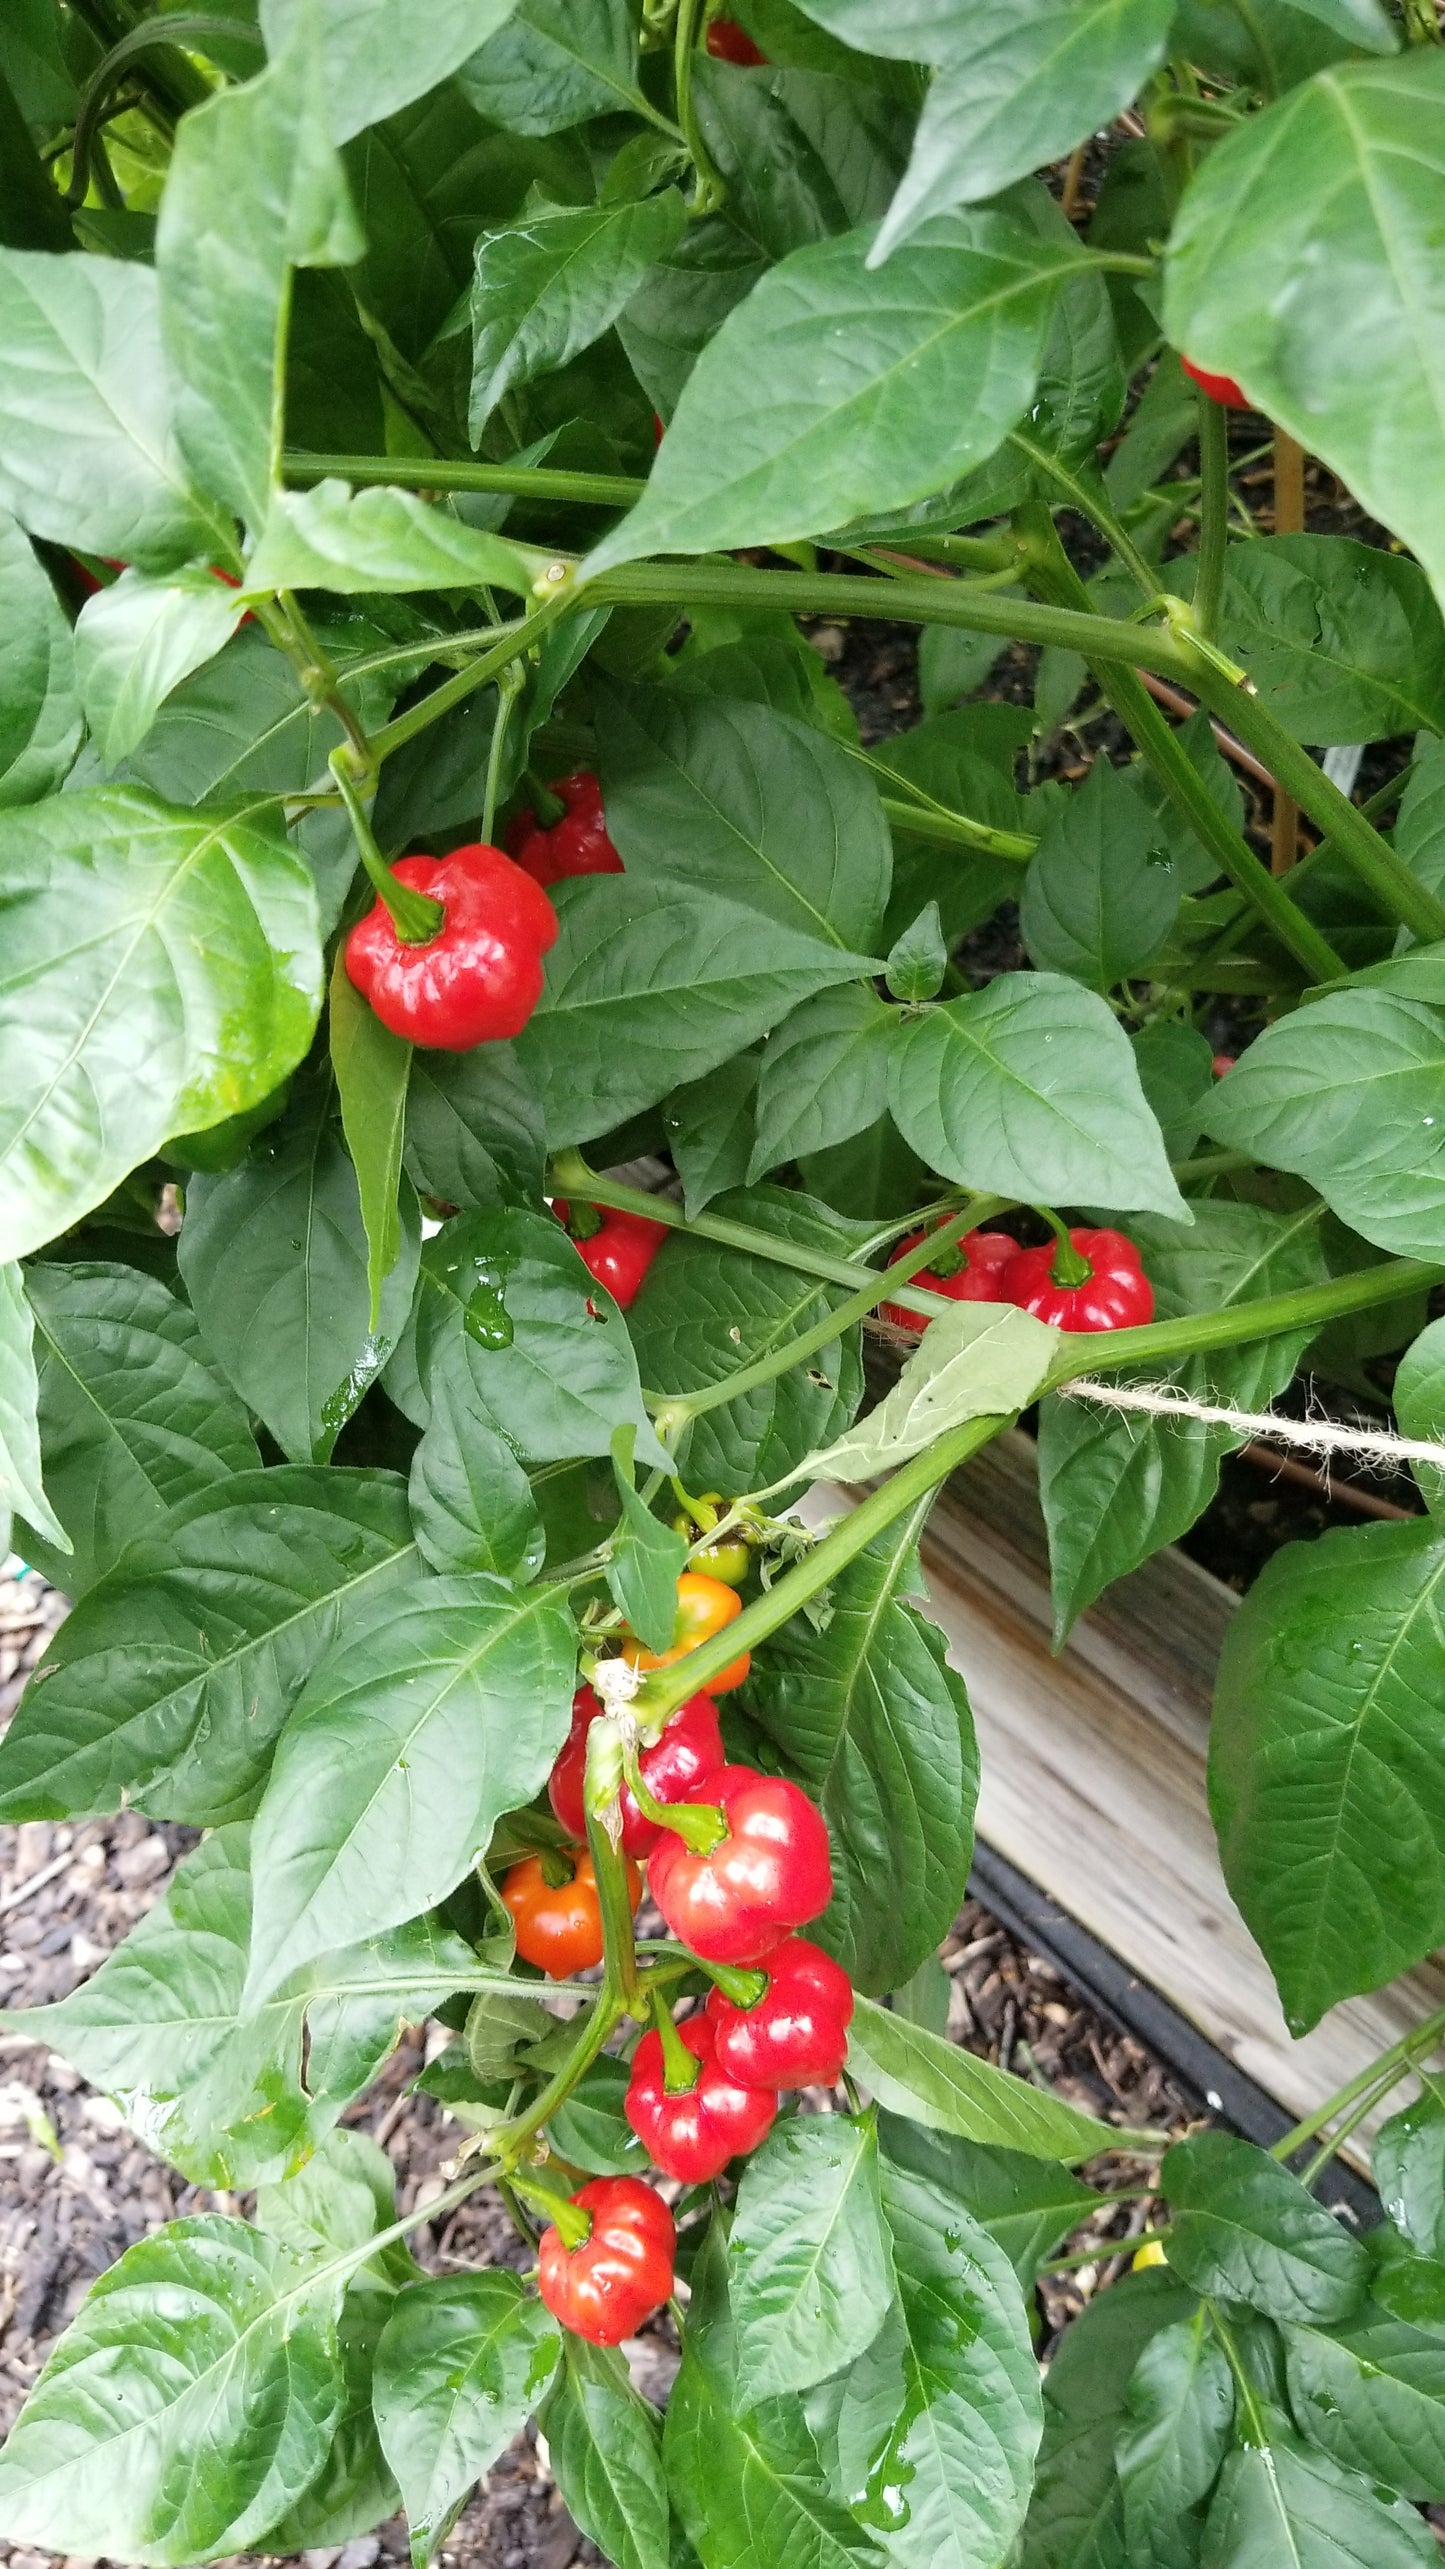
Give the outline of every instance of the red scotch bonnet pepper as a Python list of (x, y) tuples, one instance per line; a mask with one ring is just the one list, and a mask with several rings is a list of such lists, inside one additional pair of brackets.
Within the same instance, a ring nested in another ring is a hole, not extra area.
[(691, 2057), (691, 2086), (670, 2085), (662, 2038), (657, 2030), (645, 2032), (636, 2050), (624, 2102), (625, 2116), (655, 2165), (665, 2174), (689, 2184), (704, 2183), (719, 2175), (733, 2157), (755, 2149), (772, 2125), (777, 2109), (776, 2093), (738, 2082), (716, 2061), (716, 2029), (707, 2014), (693, 2016), (676, 2029), (677, 2044)]
[(816, 1805), (791, 1781), (729, 1764), (708, 1777), (703, 1814), (694, 1805), (689, 1832), (712, 1805), (722, 1830), (705, 1853), (671, 1828), (664, 1829), (649, 1863), (649, 1886), (670, 1933), (703, 1960), (744, 1965), (763, 1962), (795, 1929), (822, 1913), (832, 1894), (827, 1827)]
[(742, 27), (734, 20), (721, 16), (711, 20), (706, 33), (706, 50), (710, 57), (745, 67), (756, 67), (766, 64), (768, 59)]
[(432, 935), (416, 941), (401, 938), (381, 898), (349, 934), (345, 950), (346, 972), (383, 1024), (402, 1039), (424, 1047), (460, 1052), (521, 1034), (542, 995), (544, 955), (557, 939), (557, 919), (544, 891), (501, 850), (475, 843), (438, 858), (422, 855), (401, 858), (392, 869), (397, 882), (440, 903), (444, 916)]
[(1251, 407), (1249, 399), (1232, 377), (1208, 371), (1197, 366), (1186, 356), (1180, 358), (1183, 370), (1213, 401), (1222, 406), (1243, 410)]
[[(951, 1299), (963, 1301), (997, 1301), (1003, 1298), (1000, 1285), (1003, 1271), (1018, 1254), (1018, 1243), (1007, 1234), (978, 1230), (967, 1233), (954, 1247), (940, 1251), (936, 1265), (914, 1274), (913, 1283)], [(879, 1316), (895, 1325), (917, 1331), (929, 1326), (928, 1318), (899, 1304), (883, 1303)], [(901, 1239), (889, 1256), (891, 1265), (925, 1237), (917, 1230)]]
[[(602, 1212), (597, 1229), (583, 1238), (574, 1236), (574, 1244), (589, 1272), (611, 1295), (621, 1308), (628, 1309), (640, 1290), (652, 1262), (668, 1233), (669, 1225), (623, 1210), (609, 1209)], [(553, 1210), (564, 1224), (570, 1224), (570, 1206), (561, 1198), (553, 1200)]]
[[(1065, 1332), (1101, 1332), (1147, 1324), (1153, 1318), (1154, 1296), (1133, 1241), (1113, 1229), (1084, 1227), (1069, 1230), (1070, 1260), (1058, 1241), (1019, 1251), (1005, 1272), (1001, 1297)], [(1070, 1274), (1070, 1267), (1081, 1262), (1086, 1273)]]
[(530, 808), (520, 813), (507, 832), (508, 853), (543, 890), (558, 880), (594, 874), (623, 872), (622, 861), (607, 832), (599, 783), (595, 775), (585, 771), (554, 781), (549, 788), (566, 806), (563, 816), (548, 827), (538, 824)]
[[(700, 1692), (687, 1700), (669, 1719), (655, 1743), (640, 1754), (639, 1768), (643, 1784), (657, 1801), (667, 1803), (705, 1798), (704, 1781), (725, 1763), (716, 1707), (709, 1695)], [(586, 1838), (583, 1791), (588, 1731), (603, 1708), (591, 1687), (582, 1685), (574, 1695), (571, 1733), (552, 1769), (548, 1790), (555, 1817), (574, 1839)], [(660, 1826), (644, 1816), (626, 1784), (620, 1794), (623, 1854), (640, 1861), (651, 1853), (661, 1833)]]
[(774, 2089), (836, 2084), (845, 2061), (855, 1996), (847, 1974), (835, 1960), (805, 1938), (790, 1936), (764, 1963), (765, 1985), (760, 1996), (749, 2005), (737, 2005), (717, 1986), (710, 1992), (706, 2012), (715, 2034), (715, 2055), (719, 2071), (745, 2086)]
[(675, 2229), (671, 2213), (657, 2194), (638, 2179), (626, 2176), (595, 2178), (570, 2199), (572, 2209), (587, 2219), (587, 2233), (569, 2248), (556, 2225), (544, 2230), (539, 2249), (539, 2287), (541, 2300), (565, 2328), (597, 2345), (614, 2346), (635, 2333), (642, 2321), (667, 2301), (672, 2291)]

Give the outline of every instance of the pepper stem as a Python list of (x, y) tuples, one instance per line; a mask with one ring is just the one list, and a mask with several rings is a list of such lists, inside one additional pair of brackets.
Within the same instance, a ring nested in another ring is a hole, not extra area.
[(593, 1862), (603, 1932), (606, 1982), (634, 2015), (640, 2013), (640, 1995), (633, 1916), (621, 1843), (621, 1815), (618, 1797), (622, 1774), (620, 1731), (616, 1716), (602, 1715), (589, 1726), (585, 1764), (583, 1797), (588, 1846)]
[(1078, 1287), (1090, 1281), (1094, 1272), (1093, 1267), (1074, 1245), (1067, 1228), (1053, 1211), (1044, 1205), (1033, 1208), (1047, 1224), (1055, 1235), (1056, 1247), (1050, 1270), (1051, 1282), (1063, 1288)]
[(332, 753), (329, 764), (347, 810), (362, 864), (388, 915), (399, 940), (406, 943), (426, 943), (441, 929), (446, 915), (443, 905), (398, 880), (379, 849), (349, 769), (348, 752), (342, 747)]
[(700, 1960), (700, 1966), (733, 2006), (746, 2010), (757, 2004), (765, 1994), (769, 1985), (769, 1974), (765, 1971)]
[(655, 1986), (649, 1992), (652, 2013), (661, 2044), (664, 2061), (664, 2090), (669, 2095), (687, 2092), (696, 2087), (702, 2064), (682, 2041), (666, 1998), (661, 1989)]
[(592, 2216), (588, 2210), (555, 2191), (549, 2186), (514, 2169), (509, 2174), (508, 2183), (515, 2192), (540, 2209), (558, 2232), (565, 2248), (571, 2251), (585, 2243), (592, 2231)]
[(679, 1836), (692, 1853), (704, 1856), (709, 1854), (729, 1835), (729, 1824), (723, 1811), (716, 1805), (682, 1802), (664, 1804), (658, 1801), (643, 1782), (634, 1747), (625, 1761), (628, 1786), (644, 1817)]

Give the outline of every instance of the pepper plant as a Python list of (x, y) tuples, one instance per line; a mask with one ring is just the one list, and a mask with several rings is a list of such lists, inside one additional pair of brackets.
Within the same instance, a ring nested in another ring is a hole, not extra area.
[[(215, 2202), (130, 2248), (69, 2323), (0, 2457), (0, 2535), (158, 2565), (339, 2544), (405, 2505), (418, 2565), (531, 2413), (574, 2517), (619, 2569), (1399, 2564), (1437, 2557), (1419, 2503), (1445, 2499), (1445, 2108), (1427, 2023), (1267, 2152), (1204, 2129), (1160, 2155), (1159, 2265), (1102, 2296), (1039, 2373), (1036, 2270), (1102, 2199), (1077, 2175), (1118, 2133), (942, 2039), (927, 1974), (968, 1878), (977, 1766), (966, 1691), (919, 1606), (918, 1539), (946, 1475), (1034, 1405), (1059, 1628), (1201, 1513), (1239, 1430), (1070, 1397), (1085, 1378), (1256, 1412), (1308, 1367), (1382, 1409), (1427, 1444), (1445, 1428), (1445, 918), (1444, 60), (1434, 0), (746, 0), (728, 20), (688, 0), (7, 0), (0, 50), (0, 1483), (18, 1549), (74, 1599), (0, 1749), (0, 1817), (56, 1821), (132, 1808), (203, 1832), (154, 1910), (70, 1998), (18, 2021), (117, 2099), (135, 2131)], [(1221, 1671), (1212, 1786), (1225, 1872), (1298, 2028), (1414, 1964), (1445, 1936), (1441, 1475), (1421, 1465), (1422, 1515), (1284, 1549), (1240, 1608)], [(402, 2216), (360, 2103), (407, 2027), (421, 2026), (457, 2169), (440, 2201)], [(871, 748), (816, 644), (860, 616), (917, 632), (924, 718)], [(408, 2238), (489, 2185), (523, 2238), (514, 2269), (426, 2272)], [(1311, 2191), (1346, 2134), (1391, 2101), (1375, 2160), (1388, 2219), (1354, 2237)], [(664, 2418), (636, 2393), (619, 2343), (668, 2303), (682, 2356)], [(1284, 496), (1303, 447), (1342, 531), (1291, 531)], [(816, 1478), (858, 1487), (822, 1536), (792, 1511)], [(1384, 743), (1356, 800), (1316, 753)], [(657, 1197), (625, 1174), (649, 1155), (681, 1181)]]

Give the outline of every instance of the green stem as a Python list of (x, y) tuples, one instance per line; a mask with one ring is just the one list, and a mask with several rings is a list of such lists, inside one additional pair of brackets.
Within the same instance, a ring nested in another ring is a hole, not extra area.
[(311, 454), (289, 449), (282, 458), (285, 481), (306, 488), (324, 479), (341, 478), (360, 488), (379, 485), (422, 490), (478, 492), (548, 501), (625, 509), (635, 504), (647, 486), (642, 479), (548, 468), (435, 457), (374, 457), (339, 454)]
[(693, 65), (698, 32), (705, 13), (705, 0), (678, 0), (674, 31), (674, 75), (678, 123), (696, 173), (696, 184), (688, 212), (697, 219), (715, 212), (726, 199), (726, 187), (705, 145), (698, 121), (692, 83)]
[(1159, 1366), (1187, 1356), (1305, 1329), (1317, 1330), (1331, 1321), (1440, 1282), (1441, 1267), (1414, 1260), (1392, 1260), (1321, 1284), (1168, 1321), (1089, 1336), (1067, 1336), (1043, 1386), (1045, 1392), (1090, 1374), (1105, 1374), (1136, 1365)]
[(568, 2095), (628, 2010), (619, 1992), (604, 1983), (595, 2003), (581, 2024), (573, 2051), (532, 2103), (524, 2115), (498, 2128), (488, 2137), (501, 2165), (509, 2168)]
[(1387, 2077), (1359, 2101), (1333, 2132), (1327, 2136), (1299, 2174), (1300, 2182), (1311, 2191), (1320, 2177), (1359, 2127), (1408, 2072), (1403, 2069)]
[(74, 129), (71, 179), (63, 200), (72, 210), (83, 204), (88, 190), (90, 154), (108, 96), (118, 79), (140, 54), (159, 48), (190, 45), (202, 50), (204, 38), (219, 36), (255, 45), (258, 51), (263, 50), (260, 35), (242, 22), (204, 15), (174, 15), (165, 21), (137, 26), (107, 53), (89, 80), (82, 95)]
[(397, 880), (377, 845), (359, 795), (349, 773), (346, 749), (333, 751), (329, 763), (348, 812), (363, 867), (386, 910), (398, 939), (405, 943), (424, 943), (434, 937), (446, 919), (443, 905)]
[(832, 1528), (822, 1542), (728, 1625), (673, 1666), (650, 1675), (646, 1688), (648, 1718), (660, 1721), (722, 1671), (732, 1658), (764, 1641), (835, 1578), (873, 1539), (1011, 1422), (1007, 1417), (990, 1415), (960, 1424), (902, 1467)]
[(1373, 2091), (1383, 2076), (1394, 2083), (1391, 2073), (1402, 2075), (1415, 2066), (1415, 2054), (1423, 2054), (1445, 2039), (1445, 2008), (1440, 2009), (1376, 2057), (1361, 2072), (1272, 2145), (1271, 2155), (1286, 2162), (1367, 2091)]
[[(1007, 533), (983, 538), (956, 534), (916, 536), (908, 533), (899, 535), (897, 547), (886, 548), (895, 560), (933, 561), (972, 570), (995, 571), (1005, 569), (1018, 572), (1018, 549)], [(867, 548), (870, 558), (885, 558), (885, 548), (879, 543)]]
[(648, 1992), (654, 2023), (659, 2036), (664, 2060), (664, 2089), (667, 2094), (687, 2093), (696, 2086), (702, 2064), (681, 2039), (663, 1989), (653, 1983)]
[(373, 758), (379, 762), (421, 733), (529, 648), (574, 602), (563, 595), (543, 601), (520, 625), (515, 625), (493, 650), (482, 653), (474, 663), (447, 679), (419, 703), (372, 735), (370, 745)]
[(619, 1727), (614, 1717), (604, 1716), (592, 1724), (588, 1735), (583, 1794), (587, 1841), (597, 1887), (604, 1944), (604, 1991), (612, 1991), (628, 2012), (638, 2013), (640, 1996), (633, 1916), (625, 1863), (620, 1844), (620, 1818), (617, 1800), (622, 1770), (622, 1745)]
[[(1144, 2231), (1134, 2237), (1118, 2241), (1102, 2240), (1087, 2248), (1071, 2252), (1042, 2263), (1037, 2270), (1041, 2274), (1062, 2273), (1090, 2263), (1106, 2263), (1112, 2258), (1123, 2254), (1136, 2255), (1144, 2248), (1166, 2242), (1171, 2234), (1170, 2226)], [(1114, 2202), (1130, 2198), (1110, 2195), (1109, 2201)]]
[(1026, 865), (1035, 851), (1037, 840), (1023, 834), (1000, 830), (939, 808), (929, 808), (931, 802), (907, 803), (885, 794), (880, 796), (882, 810), (894, 831), (925, 842), (983, 853), (1013, 864)]
[(1063, 502), (1088, 519), (1105, 539), (1146, 597), (1153, 597), (1159, 589), (1159, 572), (1145, 560), (1128, 532), (1109, 505), (1101, 486), (1096, 490), (1023, 431), (1013, 431), (1006, 442), (1026, 457), (1031, 466), (1059, 492)]
[(502, 758), (514, 706), (526, 683), (524, 667), (518, 659), (504, 665), (498, 679), (498, 703), (488, 755), (481, 823), (481, 836), (484, 843), (491, 844), (501, 774)]
[(1255, 2386), (1244, 2364), (1231, 2329), (1216, 2304), (1206, 2297), (1201, 2297), (1213, 2331), (1226, 2357), (1235, 2381), (1239, 2404), (1239, 2422), (1242, 2441), (1260, 2452), (1268, 2449), (1270, 2438)]
[(1228, 534), (1229, 497), (1227, 413), (1202, 388), (1197, 388), (1198, 432), (1201, 485), (1200, 535), (1193, 602), (1202, 638), (1211, 643), (1218, 640)]
[(1199, 1153), (1188, 1161), (1175, 1165), (1173, 1172), (1181, 1189), (1189, 1182), (1209, 1182), (1221, 1176), (1258, 1165), (1249, 1154), (1235, 1151), (1217, 1150)]

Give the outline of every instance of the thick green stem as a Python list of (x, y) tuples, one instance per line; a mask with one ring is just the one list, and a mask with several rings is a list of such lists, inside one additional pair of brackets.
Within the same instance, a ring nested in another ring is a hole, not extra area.
[(1402, 2076), (1416, 2065), (1416, 2060), (1445, 2039), (1445, 2008), (1441, 2008), (1377, 2056), (1361, 2072), (1272, 2145), (1271, 2155), (1283, 2161), (1293, 2156), (1338, 2116), (1352, 2107), (1361, 2096), (1374, 2091), (1382, 2079), (1395, 2084), (1391, 2072)]
[(1218, 638), (1227, 542), (1229, 505), (1227, 413), (1200, 387), (1197, 394), (1201, 495), (1200, 536), (1193, 603), (1202, 639), (1213, 644)]
[(572, 2090), (628, 2010), (620, 1994), (605, 1983), (594, 2004), (580, 2026), (576, 2043), (565, 2061), (523, 2115), (493, 2131), (487, 2138), (502, 2167), (513, 2167), (529, 2143)]
[(484, 843), (491, 844), (502, 769), (502, 760), (513, 708), (525, 685), (525, 671), (519, 659), (505, 664), (498, 677), (498, 702), (488, 756), (481, 823), (481, 836)]
[(664, 2057), (664, 2089), (667, 2094), (687, 2093), (697, 2085), (702, 2063), (681, 2039), (664, 1992), (660, 1986), (650, 1985), (648, 1993), (654, 2022)]
[(633, 1915), (625, 1860), (621, 1851), (618, 1794), (622, 1777), (622, 1739), (617, 1719), (605, 1715), (591, 1724), (587, 1743), (583, 1797), (588, 1849), (592, 1859), (604, 1942), (604, 1991), (612, 1991), (629, 2012), (638, 2013), (640, 1996)]
[(417, 736), (518, 657), (552, 625), (574, 602), (563, 595), (547, 599), (520, 624), (512, 626), (491, 652), (483, 652), (476, 661), (443, 682), (420, 702), (373, 734), (370, 743), (372, 757), (379, 762)]
[(1442, 1269), (1419, 1260), (1393, 1260), (1314, 1286), (1146, 1326), (1092, 1335), (1067, 1335), (1043, 1387), (1046, 1392), (1089, 1375), (1110, 1373), (1127, 1367), (1164, 1365), (1182, 1357), (1300, 1330), (1323, 1328), (1328, 1322), (1440, 1282)]
[(327, 478), (342, 478), (357, 487), (382, 485), (408, 489), (482, 492), (556, 502), (626, 509), (637, 503), (647, 484), (639, 479), (534, 466), (484, 463), (468, 459), (401, 456), (389, 457), (304, 453), (290, 449), (283, 457), (283, 476), (288, 483), (305, 488)]
[(1096, 488), (1023, 431), (1012, 432), (1006, 441), (1025, 457), (1037, 473), (1053, 485), (1062, 502), (1086, 518), (1105, 539), (1145, 597), (1155, 597), (1159, 588), (1159, 571), (1147, 562), (1108, 503), (1101, 483)]
[(678, 124), (696, 173), (696, 185), (688, 211), (699, 218), (715, 212), (725, 199), (727, 189), (706, 147), (698, 121), (692, 83), (694, 53), (706, 0), (678, 0), (674, 32), (674, 75)]
[(443, 905), (397, 880), (377, 845), (364, 808), (349, 771), (347, 750), (341, 748), (331, 754), (330, 766), (347, 809), (362, 864), (389, 917), (398, 939), (406, 943), (426, 943), (437, 933), (446, 918)]
[(1013, 864), (1026, 865), (1032, 856), (1038, 841), (1023, 834), (1000, 830), (933, 806), (930, 801), (906, 802), (883, 793), (880, 797), (881, 807), (893, 831), (929, 843), (985, 854)]

